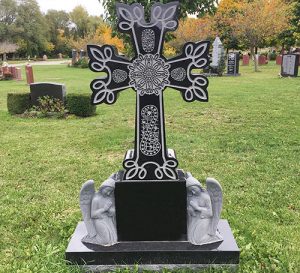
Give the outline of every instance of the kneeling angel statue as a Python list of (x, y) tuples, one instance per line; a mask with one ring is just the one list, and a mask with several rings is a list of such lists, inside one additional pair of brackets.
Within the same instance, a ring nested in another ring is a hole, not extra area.
[(100, 187), (98, 192), (95, 192), (94, 180), (90, 180), (84, 183), (80, 192), (80, 205), (83, 217), (84, 222), (88, 233), (82, 240), (82, 242), (106, 246), (110, 246), (116, 244), (117, 242), (116, 219), (115, 214), (115, 202), (114, 195), (115, 183), (114, 174), (111, 177), (102, 183)]
[(220, 185), (215, 179), (209, 178), (206, 180), (206, 184), (207, 188), (205, 190), (198, 180), (193, 177), (189, 172), (186, 179), (187, 193), (187, 218), (188, 222), (187, 226), (188, 240), (191, 243), (195, 245), (204, 245), (223, 241), (222, 236), (218, 233), (217, 227), (220, 217), (222, 206), (222, 190)]

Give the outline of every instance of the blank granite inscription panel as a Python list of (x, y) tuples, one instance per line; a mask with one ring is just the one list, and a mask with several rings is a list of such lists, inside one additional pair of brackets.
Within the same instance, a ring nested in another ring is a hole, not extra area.
[(186, 240), (186, 207), (186, 185), (185, 181), (170, 181), (144, 182), (140, 181), (138, 182), (117, 182), (115, 189), (116, 215), (118, 237), (118, 241), (169, 241)]

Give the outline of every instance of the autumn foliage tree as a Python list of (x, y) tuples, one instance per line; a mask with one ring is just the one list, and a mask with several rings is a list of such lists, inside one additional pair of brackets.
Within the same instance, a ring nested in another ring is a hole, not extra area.
[(87, 44), (92, 44), (103, 45), (108, 44), (113, 46), (118, 49), (119, 52), (124, 52), (124, 44), (122, 40), (117, 37), (113, 37), (112, 33), (112, 29), (109, 25), (104, 22), (102, 22), (97, 28), (95, 33), (91, 33), (91, 34), (83, 38), (76, 39), (70, 39), (69, 42), (72, 48), (79, 50), (84, 49), (86, 50)]
[(232, 25), (235, 19), (235, 17), (240, 11), (243, 5), (243, 1), (239, 0), (222, 0), (219, 5), (217, 10), (212, 20), (212, 28), (215, 33), (219, 36), (225, 48), (230, 49), (238, 49), (240, 45), (238, 38), (234, 32)]
[(179, 53), (183, 45), (188, 42), (197, 42), (202, 40), (206, 40), (214, 36), (212, 29), (211, 23), (212, 21), (210, 17), (206, 16), (207, 17), (200, 18), (194, 19), (196, 18), (191, 18), (181, 19), (179, 22), (178, 28), (177, 29), (173, 34), (175, 38), (169, 42), (169, 45), (176, 49), (176, 52)]
[(231, 26), (235, 35), (241, 39), (245, 45), (249, 47), (255, 67), (255, 71), (258, 71), (257, 61), (255, 57), (255, 48), (266, 45), (287, 27), (288, 27), (291, 10), (289, 6), (281, 0), (254, 0), (250, 2), (244, 2), (241, 6), (238, 13), (234, 17), (231, 23)]

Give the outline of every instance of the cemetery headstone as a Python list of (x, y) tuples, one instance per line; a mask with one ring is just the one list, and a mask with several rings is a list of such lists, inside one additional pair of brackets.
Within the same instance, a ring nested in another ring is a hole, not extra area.
[(239, 53), (235, 52), (232, 52), (228, 54), (227, 61), (227, 76), (239, 76)]
[(25, 67), (26, 76), (27, 84), (29, 85), (33, 83), (34, 83), (33, 69), (31, 65), (27, 64)]
[(17, 77), (16, 67), (15, 66), (11, 66), (10, 69), (11, 74), (12, 72), (13, 79), (16, 79)]
[(80, 59), (84, 58), (85, 56), (85, 51), (84, 50), (80, 50)]
[(77, 50), (73, 49), (72, 52), (72, 66), (78, 61), (77, 56)]
[(216, 38), (213, 43), (212, 61), (210, 65), (210, 66), (212, 69), (212, 73), (221, 74), (223, 73), (223, 69), (225, 68), (225, 62), (224, 58), (225, 58), (224, 48), (222, 43), (219, 37), (216, 37)]
[(22, 79), (22, 77), (21, 68), (16, 68), (16, 79), (17, 81), (21, 81)]
[(250, 58), (248, 54), (244, 55), (243, 56), (242, 65), (244, 66), (249, 65)]
[(9, 72), (10, 72), (9, 66), (7, 65), (3, 65), (2, 68), (2, 73), (5, 74)]
[(66, 93), (66, 88), (64, 84), (54, 83), (41, 82), (37, 83), (34, 83), (30, 84), (30, 90), (31, 102), (32, 104), (37, 106), (39, 105), (38, 98), (40, 97), (47, 96), (59, 99), (62, 101), (65, 101)]
[(258, 64), (261, 65), (266, 65), (268, 63), (267, 58), (265, 55), (259, 55), (258, 60)]
[(282, 55), (278, 55), (277, 57), (276, 55), (276, 65), (281, 65), (282, 63)]
[(167, 4), (156, 3), (152, 6), (150, 23), (145, 21), (143, 6), (136, 3), (131, 5), (116, 3), (118, 26), (121, 32), (131, 34), (135, 55), (132, 60), (120, 57), (111, 45), (98, 46), (88, 45), (89, 65), (93, 72), (107, 72), (107, 78), (97, 78), (91, 82), (92, 96), (92, 104), (114, 104), (120, 92), (132, 87), (136, 93), (136, 108), (135, 141), (134, 148), (126, 152), (123, 163), (123, 170), (112, 175), (102, 183), (98, 191), (95, 190), (94, 180), (90, 180), (84, 183), (80, 192), (80, 203), (83, 219), (78, 225), (66, 251), (66, 260), (81, 265), (93, 265), (100, 269), (108, 270), (112, 267), (133, 265), (137, 262), (141, 265), (151, 266), (155, 265), (188, 267), (192, 264), (201, 268), (207, 265), (217, 265), (224, 264), (237, 265), (239, 261), (239, 251), (227, 221), (220, 219), (223, 198), (221, 186), (215, 179), (210, 178), (206, 179), (206, 189), (188, 172), (178, 169), (178, 162), (174, 150), (166, 148), (163, 93), (167, 86), (178, 90), (186, 102), (201, 101), (208, 102), (208, 80), (204, 75), (191, 73), (193, 69), (206, 67), (209, 62), (209, 41), (185, 44), (181, 55), (167, 60), (162, 54), (165, 33), (175, 31), (178, 25), (177, 15), (179, 2), (171, 2)]
[(299, 62), (300, 55), (296, 54), (286, 54), (282, 55), (281, 74), (284, 77), (290, 76), (291, 77), (296, 77), (298, 76), (298, 72)]

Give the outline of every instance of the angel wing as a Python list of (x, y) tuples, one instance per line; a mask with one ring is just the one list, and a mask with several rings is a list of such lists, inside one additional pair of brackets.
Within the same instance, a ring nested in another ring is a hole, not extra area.
[(81, 189), (80, 194), (80, 206), (84, 222), (86, 226), (87, 231), (90, 238), (94, 237), (97, 234), (93, 223), (91, 217), (91, 202), (93, 197), (95, 193), (94, 181), (92, 180), (88, 180), (88, 181), (84, 183)]
[(222, 207), (223, 197), (222, 193), (222, 189), (218, 181), (212, 178), (207, 178), (206, 183), (207, 192), (209, 193), (211, 199), (213, 215), (211, 226), (209, 234), (213, 236), (215, 236), (217, 231), (217, 226), (220, 218)]

